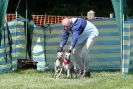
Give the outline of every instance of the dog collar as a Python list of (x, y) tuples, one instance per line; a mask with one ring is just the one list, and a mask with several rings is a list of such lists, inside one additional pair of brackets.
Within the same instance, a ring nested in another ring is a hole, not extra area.
[(63, 63), (65, 64), (65, 65), (70, 63), (70, 60), (64, 59)]

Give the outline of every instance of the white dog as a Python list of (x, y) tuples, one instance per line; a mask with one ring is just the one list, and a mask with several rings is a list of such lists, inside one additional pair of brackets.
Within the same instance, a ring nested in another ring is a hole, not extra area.
[(61, 73), (63, 69), (63, 66), (62, 66), (64, 59), (64, 52), (57, 52), (57, 58), (55, 62), (55, 71), (54, 78), (56, 78), (60, 77)]
[(65, 52), (64, 55), (63, 68), (63, 69), (67, 71), (67, 78), (72, 78), (72, 75), (74, 72), (77, 79), (77, 72), (76, 68), (72, 62), (70, 58), (71, 57), (71, 53), (67, 52)]

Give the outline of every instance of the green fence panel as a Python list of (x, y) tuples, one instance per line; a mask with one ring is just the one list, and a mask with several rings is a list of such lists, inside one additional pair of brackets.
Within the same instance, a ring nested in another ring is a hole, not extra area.
[(5, 22), (4, 27), (1, 31), (2, 35), (1, 38), (0, 53), (0, 73), (3, 73), (8, 72), (12, 70), (12, 65), (11, 50), (11, 43), (9, 29), (8, 30), (7, 25)]
[(35, 62), (37, 62), (37, 70), (42, 70), (46, 69), (46, 65), (45, 50), (45, 28), (43, 28), (39, 26), (34, 25), (33, 33), (32, 38), (32, 60)]

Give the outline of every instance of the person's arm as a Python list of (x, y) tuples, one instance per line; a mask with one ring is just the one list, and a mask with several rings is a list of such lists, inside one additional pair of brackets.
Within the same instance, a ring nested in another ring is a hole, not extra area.
[(75, 46), (78, 40), (79, 36), (79, 32), (77, 30), (73, 32), (71, 41), (70, 48), (68, 49), (73, 49)]
[(60, 46), (60, 47), (64, 47), (64, 46), (67, 42), (69, 36), (69, 32), (65, 31), (64, 32), (61, 37)]
[(69, 49), (72, 50), (75, 46), (77, 43), (80, 33), (80, 23), (77, 23), (73, 25), (72, 29), (73, 33), (72, 31), (72, 37), (70, 47)]
[(72, 29), (72, 34), (73, 32), (72, 37), (71, 44), (69, 49), (72, 50), (73, 50), (73, 49), (76, 45), (80, 34), (82, 34), (82, 32), (83, 32), (85, 28), (87, 23), (86, 20), (82, 19), (79, 19), (73, 24)]

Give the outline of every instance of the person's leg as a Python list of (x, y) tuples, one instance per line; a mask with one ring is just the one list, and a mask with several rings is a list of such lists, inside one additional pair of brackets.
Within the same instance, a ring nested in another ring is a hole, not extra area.
[(91, 46), (93, 43), (93, 38), (88, 38), (86, 43), (83, 49), (82, 55), (83, 67), (84, 73), (83, 71), (82, 77), (90, 77), (90, 73), (89, 64), (89, 58), (90, 60), (89, 51), (91, 50), (89, 50)]
[(83, 45), (79, 44), (81, 45), (76, 45), (76, 46), (73, 51), (73, 57), (79, 68), (79, 70), (83, 70), (84, 67), (83, 66), (82, 57), (81, 56)]

